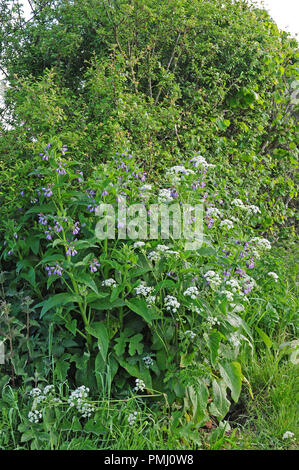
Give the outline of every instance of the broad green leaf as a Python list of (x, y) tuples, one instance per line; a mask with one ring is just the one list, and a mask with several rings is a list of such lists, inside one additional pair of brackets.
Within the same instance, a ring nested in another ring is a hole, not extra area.
[(255, 326), (255, 328), (259, 335), (266, 345), (269, 350), (271, 348), (273, 344), (271, 340), (267, 334), (261, 329), (259, 327)]
[(35, 308), (38, 307), (42, 306), (43, 307), (40, 315), (42, 317), (44, 316), (46, 312), (55, 307), (59, 307), (67, 304), (73, 302), (77, 303), (80, 301), (80, 297), (72, 294), (65, 293), (62, 293), (51, 296), (51, 297), (35, 306)]
[(101, 354), (104, 361), (106, 361), (107, 353), (108, 352), (109, 340), (108, 332), (106, 327), (103, 323), (99, 322), (95, 322), (90, 325), (86, 327), (86, 331), (92, 335), (93, 336), (97, 338), (98, 342), (98, 346)]
[(133, 298), (126, 302), (126, 305), (133, 311), (142, 317), (143, 317), (146, 322), (147, 323), (151, 325), (152, 324), (152, 320), (155, 318), (152, 314), (148, 308), (146, 303), (145, 300), (137, 298)]
[(220, 373), (226, 385), (230, 388), (232, 397), (235, 402), (237, 402), (241, 391), (243, 375), (241, 371), (241, 365), (237, 362), (223, 362), (219, 367)]
[(218, 381), (214, 379), (212, 385), (212, 390), (213, 400), (209, 408), (210, 414), (222, 420), (228, 412), (230, 407), (230, 402), (227, 398), (226, 391), (227, 387), (223, 380)]
[(216, 359), (218, 355), (218, 351), (220, 343), (221, 338), (221, 334), (218, 331), (214, 331), (207, 336), (207, 343), (210, 350), (210, 353), (211, 363), (214, 368), (216, 365)]

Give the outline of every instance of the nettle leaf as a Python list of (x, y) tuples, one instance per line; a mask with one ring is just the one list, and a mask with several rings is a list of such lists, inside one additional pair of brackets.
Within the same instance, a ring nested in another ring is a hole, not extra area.
[(212, 385), (213, 402), (210, 404), (209, 411), (211, 415), (216, 417), (222, 420), (228, 412), (230, 407), (230, 402), (227, 398), (226, 391), (227, 387), (223, 380), (218, 381), (214, 379)]
[(145, 300), (137, 298), (132, 298), (134, 299), (130, 299), (130, 301), (126, 301), (126, 305), (134, 312), (141, 316), (148, 324), (152, 325), (152, 322), (155, 317), (149, 309), (146, 304)]
[(99, 322), (95, 322), (90, 325), (86, 327), (86, 331), (93, 336), (97, 338), (99, 350), (101, 354), (104, 361), (106, 361), (109, 343), (109, 337), (108, 332), (106, 327), (103, 323)]
[(225, 362), (219, 365), (220, 373), (226, 385), (230, 388), (232, 397), (235, 402), (237, 402), (241, 391), (243, 375), (241, 371), (241, 365), (237, 362)]
[(65, 305), (69, 303), (77, 303), (81, 301), (80, 297), (73, 294), (64, 293), (60, 293), (53, 296), (35, 306), (35, 308), (42, 306), (43, 307), (40, 315), (41, 319), (45, 314), (47, 312), (51, 309), (55, 307), (59, 307)]
[(74, 274), (74, 278), (77, 282), (82, 284), (88, 287), (92, 290), (97, 294), (98, 294), (98, 290), (94, 280), (93, 279), (90, 275), (83, 272), (84, 273), (76, 273)]
[(76, 333), (77, 325), (77, 321), (76, 319), (70, 320), (72, 319), (68, 319), (65, 324), (65, 326), (75, 337)]
[(57, 359), (55, 363), (55, 368), (54, 372), (58, 379), (58, 380), (63, 381), (66, 379), (68, 370), (70, 366), (70, 363), (64, 359)]
[(19, 276), (22, 278), (26, 280), (27, 280), (34, 288), (36, 284), (35, 271), (32, 266), (30, 266), (27, 273), (23, 273)]
[(129, 354), (132, 356), (136, 355), (134, 354), (136, 353), (141, 354), (143, 350), (144, 345), (140, 342), (143, 340), (143, 335), (139, 333), (135, 335), (129, 339)]

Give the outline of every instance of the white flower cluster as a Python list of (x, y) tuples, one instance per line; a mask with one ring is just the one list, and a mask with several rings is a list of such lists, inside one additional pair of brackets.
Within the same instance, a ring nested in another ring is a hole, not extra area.
[(144, 246), (145, 244), (146, 243), (142, 241), (138, 241), (133, 244), (133, 248), (140, 248)]
[(194, 174), (194, 171), (190, 169), (186, 169), (183, 165), (176, 165), (178, 166), (174, 166), (168, 169), (166, 173), (166, 177), (169, 177), (181, 175), (187, 175)]
[(192, 163), (194, 167), (198, 168), (199, 166), (208, 167), (213, 167), (216, 165), (209, 164), (204, 157), (200, 155), (196, 155), (189, 161)]
[(222, 222), (221, 220), (220, 227), (224, 227), (229, 230), (231, 230), (234, 226), (233, 222), (232, 221), (228, 219), (224, 219)]
[(221, 216), (221, 212), (218, 208), (214, 207), (208, 207), (206, 213), (207, 211), (207, 215), (213, 217), (217, 218)]
[(196, 286), (191, 286), (185, 290), (183, 294), (185, 296), (190, 296), (192, 300), (193, 299), (197, 299), (196, 298), (199, 294), (199, 292)]
[(227, 300), (230, 302), (232, 302), (234, 299), (234, 294), (231, 292), (227, 290), (222, 290), (220, 293), (226, 296)]
[(171, 195), (171, 190), (169, 189), (161, 189), (160, 191), (159, 189), (158, 202), (161, 203), (168, 203), (173, 201), (173, 199)]
[(155, 251), (152, 251), (148, 253), (147, 258), (151, 261), (157, 261), (159, 260), (161, 255), (159, 255), (161, 254)]
[(283, 435), (282, 439), (286, 440), (287, 439), (292, 439), (294, 437), (294, 433), (290, 431), (286, 431)]
[(249, 242), (249, 243), (251, 246), (251, 250), (253, 255), (258, 259), (260, 258), (262, 252), (266, 251), (271, 249), (271, 244), (267, 239), (258, 237), (253, 237)]
[(174, 313), (176, 313), (178, 308), (180, 307), (180, 303), (178, 302), (177, 298), (173, 296), (167, 295), (165, 298), (164, 303), (166, 310), (171, 311)]
[(140, 391), (144, 391), (146, 386), (145, 385), (144, 381), (140, 379), (136, 379), (135, 383), (135, 387), (132, 389), (136, 392)]
[(110, 278), (108, 279), (107, 279), (103, 281), (102, 282), (102, 286), (107, 287), (112, 287), (112, 288), (116, 287), (116, 281), (114, 279)]
[(91, 404), (87, 402), (88, 395), (89, 391), (89, 388), (82, 385), (72, 392), (68, 400), (70, 407), (76, 407), (76, 408), (80, 414), (81, 413), (82, 417), (89, 418), (95, 410), (94, 406)]
[(225, 284), (231, 289), (233, 293), (239, 293), (241, 291), (241, 287), (237, 279), (232, 278), (228, 280), (227, 280)]
[(246, 211), (249, 214), (254, 214), (261, 213), (260, 209), (257, 206), (253, 205), (245, 205), (242, 200), (238, 199), (234, 199), (231, 203), (233, 205), (234, 205), (242, 210)]
[(151, 367), (154, 363), (154, 361), (151, 356), (147, 355), (148, 356), (145, 356), (142, 358), (144, 362), (146, 368), (150, 368), (150, 365)]
[(128, 422), (130, 426), (133, 426), (134, 425), (136, 420), (138, 416), (138, 414), (135, 410), (134, 412), (129, 414), (128, 418)]
[(145, 283), (141, 284), (137, 287), (135, 289), (136, 294), (139, 295), (146, 297), (153, 291), (154, 287), (149, 287), (145, 285)]
[(146, 192), (151, 191), (152, 189), (152, 185), (148, 184), (144, 185), (141, 187), (140, 188), (141, 191)]
[(207, 323), (208, 323), (210, 327), (212, 327), (216, 325), (220, 325), (220, 323), (217, 317), (208, 316), (207, 319)]
[(155, 303), (156, 297), (152, 295), (150, 295), (154, 289), (154, 287), (148, 287), (144, 282), (135, 288), (135, 290), (136, 294), (145, 297), (147, 305), (150, 307), (151, 306)]
[(169, 250), (169, 247), (165, 245), (159, 245), (161, 244), (157, 245), (156, 250), (160, 252), (167, 252), (165, 251)]
[(190, 330), (186, 330), (185, 333), (186, 336), (188, 337), (192, 340), (196, 337), (196, 333), (194, 333), (194, 332)]
[(41, 395), (41, 389), (37, 387), (35, 388), (33, 388), (29, 393), (30, 396), (33, 397), (37, 397), (37, 396)]
[(50, 395), (48, 394), (54, 393), (55, 389), (54, 390), (54, 385), (49, 385), (45, 386), (45, 387), (43, 391), (45, 395)]
[(219, 275), (214, 271), (211, 270), (209, 271), (202, 276), (206, 279), (210, 286), (213, 290), (217, 288), (222, 282), (222, 281)]
[(274, 272), (268, 272), (268, 276), (269, 276), (273, 278), (275, 282), (277, 282), (279, 278), (277, 274)]
[(28, 417), (29, 421), (33, 423), (38, 423), (42, 418), (42, 412), (38, 410), (31, 410), (30, 412), (29, 410)]

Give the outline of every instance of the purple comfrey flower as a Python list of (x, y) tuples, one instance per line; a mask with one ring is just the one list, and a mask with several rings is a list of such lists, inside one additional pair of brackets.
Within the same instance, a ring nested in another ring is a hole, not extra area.
[(65, 163), (59, 162), (59, 164), (58, 162), (59, 166), (56, 170), (56, 172), (60, 175), (65, 175), (66, 173), (66, 172), (65, 168), (63, 168), (65, 165)]
[(24, 194), (24, 191), (20, 191), (20, 194), (23, 198)]
[(170, 194), (172, 198), (176, 199), (176, 197), (177, 199), (179, 195), (178, 191), (177, 191), (174, 189), (172, 189)]
[(231, 273), (230, 271), (224, 270), (222, 274), (226, 277), (230, 277)]
[(53, 193), (50, 187), (46, 188), (42, 188), (42, 189), (44, 192), (44, 196), (46, 197), (50, 197), (54, 194)]
[(251, 257), (250, 261), (247, 265), (249, 269), (253, 269), (255, 265), (254, 258)]
[(59, 222), (55, 221), (54, 231), (55, 229), (56, 233), (60, 233), (63, 229), (63, 228), (61, 224)]
[(253, 286), (251, 285), (247, 285), (249, 286), (245, 287), (243, 291), (245, 295), (246, 295), (251, 292), (251, 291), (253, 288)]
[(38, 224), (39, 223), (43, 225), (47, 225), (48, 222), (44, 215), (41, 213), (38, 214), (39, 216)]
[(64, 156), (67, 151), (67, 145), (63, 145), (61, 151), (62, 155)]
[(102, 193), (102, 196), (107, 196), (108, 194), (108, 193), (105, 189)]
[(94, 190), (86, 190), (85, 193), (87, 193), (88, 198), (90, 198), (96, 194)]
[(100, 262), (99, 264), (98, 261), (95, 257), (90, 264), (90, 269), (91, 273), (97, 272), (97, 268), (100, 266)]
[(79, 232), (80, 231), (79, 222), (76, 222), (73, 227), (72, 233), (75, 235), (77, 235)]
[(76, 180), (80, 183), (83, 182), (83, 173), (82, 171), (77, 170), (77, 173), (81, 175), (82, 177), (82, 178), (80, 177)]
[(73, 242), (71, 242), (68, 246), (66, 250), (66, 254), (69, 256), (74, 256), (78, 253), (77, 250), (76, 250)]
[(10, 255), (14, 254), (13, 253), (12, 249), (11, 251), (10, 249), (7, 254)]
[(47, 271), (49, 278), (52, 274), (53, 275), (61, 276), (62, 274), (63, 269), (62, 266), (57, 263), (56, 264), (55, 266), (46, 266), (45, 269)]
[(52, 229), (49, 225), (48, 229), (50, 229), (45, 231), (46, 239), (51, 240), (52, 240), (53, 232), (52, 233)]
[[(91, 212), (95, 212), (96, 206), (94, 205), (88, 205), (87, 208), (88, 211)], [(94, 203), (95, 203), (94, 199), (93, 202)]]
[(235, 271), (235, 273), (239, 275), (240, 277), (244, 277), (246, 274), (247, 273), (243, 270), (239, 268), (238, 267)]

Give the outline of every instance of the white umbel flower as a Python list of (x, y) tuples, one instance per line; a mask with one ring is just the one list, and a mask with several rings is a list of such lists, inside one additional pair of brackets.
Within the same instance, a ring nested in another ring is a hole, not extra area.
[(192, 299), (196, 299), (196, 298), (199, 294), (199, 292), (196, 286), (189, 286), (191, 287), (187, 288), (183, 294), (184, 296), (188, 296), (192, 298)]
[(173, 312), (171, 313), (176, 313), (178, 308), (180, 307), (180, 303), (178, 302), (176, 297), (168, 295), (165, 297), (164, 304), (167, 310)]
[(103, 281), (102, 282), (102, 286), (107, 287), (112, 287), (112, 288), (116, 287), (116, 281), (114, 279), (110, 278), (108, 279), (107, 279)]
[(277, 282), (279, 278), (277, 274), (274, 272), (268, 272), (268, 276), (269, 276), (273, 278), (275, 282)]

